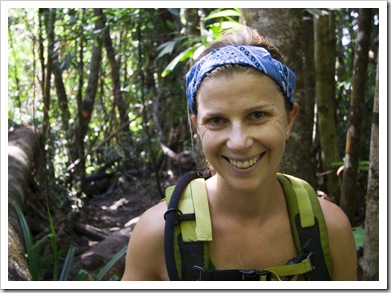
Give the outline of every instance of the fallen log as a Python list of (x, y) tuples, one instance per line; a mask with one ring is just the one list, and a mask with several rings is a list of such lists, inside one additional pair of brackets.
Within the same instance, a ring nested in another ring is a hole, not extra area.
[(25, 199), (31, 191), (33, 179), (31, 172), (33, 167), (34, 160), (37, 156), (39, 149), (39, 134), (35, 127), (23, 126), (14, 130), (8, 134), (8, 280), (13, 281), (28, 280), (32, 279), (29, 269), (26, 254), (22, 228), (21, 228), (13, 203), (15, 203), (23, 209)]

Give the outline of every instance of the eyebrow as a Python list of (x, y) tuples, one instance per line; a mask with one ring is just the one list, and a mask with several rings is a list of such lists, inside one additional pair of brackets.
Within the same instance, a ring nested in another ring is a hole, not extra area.
[(245, 112), (246, 114), (251, 113), (255, 111), (260, 110), (267, 108), (269, 108), (269, 109), (275, 106), (274, 105), (274, 104), (269, 103), (267, 104), (261, 104), (245, 109)]
[[(266, 104), (261, 104), (250, 107), (245, 109), (244, 112), (246, 114), (252, 113), (252, 112), (261, 110), (266, 108), (270, 109), (270, 108), (274, 107), (274, 104), (270, 103)], [(222, 117), (226, 115), (223, 112), (217, 111), (211, 111), (211, 112), (207, 112), (203, 115), (206, 117)]]

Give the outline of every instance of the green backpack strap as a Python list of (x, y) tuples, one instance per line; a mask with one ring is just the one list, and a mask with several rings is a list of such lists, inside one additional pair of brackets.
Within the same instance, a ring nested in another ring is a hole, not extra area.
[(311, 262), (314, 269), (305, 275), (307, 280), (331, 280), (332, 272), (332, 264), (330, 251), (326, 224), (320, 204), (314, 189), (305, 181), (290, 175), (278, 174), (277, 177), (283, 187), (286, 198), (291, 221), (292, 229), (294, 235), (296, 247), (300, 251), (303, 246), (309, 243), (311, 247)]
[[(172, 280), (171, 275), (176, 276), (176, 272), (170, 275), (170, 271), (177, 270), (177, 275), (180, 280), (195, 280), (195, 275), (197, 272), (193, 270), (194, 265), (202, 267), (209, 267), (208, 241), (212, 241), (212, 228), (205, 182), (205, 178), (196, 178), (199, 176), (193, 172), (182, 177), (176, 186), (171, 186), (166, 189), (166, 201), (169, 207), (167, 213), (173, 210), (176, 214), (176, 221), (173, 238), (174, 244), (170, 243), (172, 239), (165, 239), (165, 250), (169, 256), (174, 249), (175, 264), (172, 264), (174, 258), (166, 256), (166, 262), (170, 278)], [(175, 196), (179, 196), (180, 200), (177, 206), (170, 206), (173, 202), (177, 202), (177, 199), (171, 199)], [(168, 223), (166, 219), (166, 231)], [(167, 234), (165, 230), (165, 238)]]

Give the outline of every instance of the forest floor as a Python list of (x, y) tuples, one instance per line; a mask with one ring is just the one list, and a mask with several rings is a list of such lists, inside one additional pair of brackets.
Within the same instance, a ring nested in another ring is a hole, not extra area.
[[(160, 201), (161, 197), (154, 177), (150, 174), (135, 174), (131, 176), (118, 176), (96, 186), (90, 185), (89, 196), (83, 200), (83, 206), (76, 212), (70, 211), (69, 207), (56, 208), (52, 206), (51, 211), (56, 232), (57, 245), (60, 255), (59, 267), (61, 271), (70, 244), (75, 247), (75, 254), (68, 280), (76, 280), (82, 278), (86, 280), (94, 280), (105, 265), (127, 244), (132, 231), (140, 215), (145, 211)], [(27, 211), (42, 211), (38, 214), (26, 212), (26, 216), (34, 236), (37, 240), (50, 233), (49, 221), (45, 214), (46, 204), (44, 199), (37, 198), (27, 202)], [(48, 281), (53, 280), (54, 263), (50, 259), (53, 255), (53, 248), (48, 240), (40, 249), (39, 255), (42, 255), (43, 260), (48, 259), (50, 264), (43, 265), (42, 280)], [(113, 279), (121, 279), (125, 264), (125, 257), (122, 257), (104, 277), (103, 280)], [(166, 182), (162, 185), (169, 186), (170, 182)]]

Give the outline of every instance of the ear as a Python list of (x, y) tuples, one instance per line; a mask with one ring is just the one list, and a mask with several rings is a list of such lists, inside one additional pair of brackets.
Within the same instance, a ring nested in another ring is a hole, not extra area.
[(288, 114), (287, 124), (285, 128), (285, 133), (287, 134), (287, 138), (288, 138), (291, 132), (293, 126), (298, 114), (299, 110), (299, 106), (296, 102), (295, 104), (294, 102), (292, 111), (289, 113)]
[(193, 126), (194, 126), (198, 133), (199, 129), (199, 126), (197, 120), (197, 116), (193, 114), (191, 114), (190, 117), (191, 122)]

